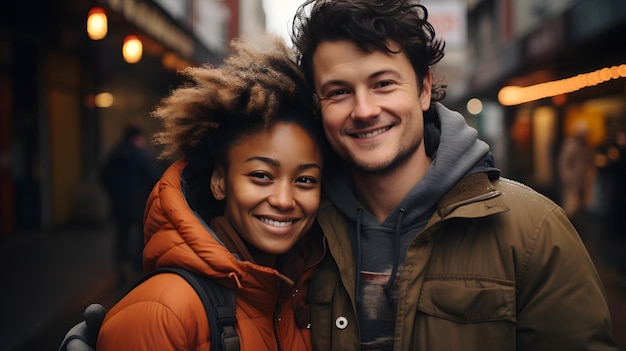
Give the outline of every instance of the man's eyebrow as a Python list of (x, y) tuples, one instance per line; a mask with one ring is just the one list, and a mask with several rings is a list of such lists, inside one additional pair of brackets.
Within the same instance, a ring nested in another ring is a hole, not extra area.
[(374, 79), (386, 74), (398, 75), (398, 73), (396, 70), (390, 69), (383, 69), (370, 74), (369, 79)]
[(327, 89), (332, 86), (339, 86), (346, 85), (346, 82), (341, 80), (329, 80), (320, 86), (320, 91), (323, 91)]

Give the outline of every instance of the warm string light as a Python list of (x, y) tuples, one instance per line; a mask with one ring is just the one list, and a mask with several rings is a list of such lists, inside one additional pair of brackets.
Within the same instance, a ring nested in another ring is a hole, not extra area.
[[(108, 21), (105, 10), (100, 7), (94, 7), (88, 12), (87, 21), (87, 33), (90, 39), (95, 40), (101, 40), (107, 35), (108, 29)], [(143, 53), (143, 45), (140, 38), (134, 35), (129, 35), (124, 40), (122, 50), (124, 60), (129, 63), (136, 63), (141, 60)]]
[(90, 39), (95, 40), (100, 40), (104, 38), (107, 34), (108, 30), (108, 20), (105, 12), (103, 8), (99, 7), (95, 7), (90, 10), (88, 14), (87, 21), (87, 32)]
[(618, 66), (607, 67), (591, 72), (577, 75), (569, 78), (537, 84), (526, 87), (512, 86), (503, 87), (498, 94), (499, 103), (505, 106), (510, 106), (517, 105), (541, 99), (555, 96), (574, 92), (584, 88), (598, 85), (607, 81), (626, 77), (626, 64), (622, 64)]
[(143, 45), (139, 37), (132, 35), (128, 35), (124, 40), (122, 51), (124, 59), (126, 62), (131, 64), (139, 62), (141, 60), (143, 51)]

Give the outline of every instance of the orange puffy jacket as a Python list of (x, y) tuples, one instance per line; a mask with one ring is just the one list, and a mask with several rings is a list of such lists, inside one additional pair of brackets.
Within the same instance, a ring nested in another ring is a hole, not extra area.
[[(149, 196), (144, 217), (145, 246), (144, 251), (144, 267), (148, 272), (162, 266), (176, 266), (203, 273), (223, 285), (235, 290), (237, 326), (242, 351), (281, 350), (311, 350), (307, 297), (309, 281), (324, 252), (321, 233), (317, 224), (285, 258), (287, 263), (282, 266), (289, 272), (280, 272), (275, 269), (240, 260), (217, 239), (221, 235), (236, 235), (232, 229), (216, 233), (208, 228), (206, 223), (194, 215), (184, 197), (181, 186), (181, 175), (186, 163), (180, 160), (168, 168)], [(108, 313), (101, 328), (98, 339), (97, 350), (210, 350), (208, 321), (201, 301), (191, 286), (176, 274), (164, 273), (150, 278), (123, 297)]]

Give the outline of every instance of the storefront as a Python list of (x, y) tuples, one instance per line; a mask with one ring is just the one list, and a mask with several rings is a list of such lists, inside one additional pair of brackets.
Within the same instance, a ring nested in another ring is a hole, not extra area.
[[(219, 64), (224, 51), (211, 49), (153, 1), (134, 0), (66, 1), (11, 2), (3, 12), (0, 32), (0, 151), (0, 234), (4, 235), (62, 224), (75, 220), (88, 219), (102, 209), (102, 203), (85, 201), (97, 179), (100, 163), (119, 138), (128, 124), (138, 125), (150, 134), (159, 126), (148, 116), (153, 107), (181, 78), (176, 71), (190, 64), (208, 63)], [(94, 7), (100, 7), (107, 16), (107, 34), (97, 41), (89, 37), (86, 30), (87, 15)], [(122, 46), (129, 36), (134, 36), (142, 42), (142, 54), (138, 62), (130, 63), (122, 57)]]

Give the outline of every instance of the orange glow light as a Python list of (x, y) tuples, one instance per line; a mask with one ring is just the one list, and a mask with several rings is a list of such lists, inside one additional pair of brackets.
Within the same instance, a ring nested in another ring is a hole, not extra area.
[(115, 99), (113, 95), (111, 93), (107, 92), (103, 92), (98, 94), (94, 97), (94, 105), (100, 108), (107, 108), (113, 106)]
[(513, 86), (506, 86), (501, 89), (498, 94), (499, 103), (505, 106), (517, 105), (545, 98), (558, 96), (574, 92), (581, 89), (598, 85), (607, 81), (626, 77), (626, 64), (622, 64), (618, 66), (606, 67), (592, 72), (581, 74), (567, 78), (533, 85), (525, 87)]
[(87, 32), (90, 39), (95, 40), (99, 40), (103, 39), (106, 35), (108, 31), (108, 22), (106, 14), (103, 8), (99, 7), (95, 7), (90, 10), (88, 14), (87, 21)]
[(143, 51), (143, 45), (139, 37), (132, 35), (128, 35), (124, 40), (123, 48), (122, 49), (123, 57), (126, 62), (131, 64), (139, 62), (141, 60)]

